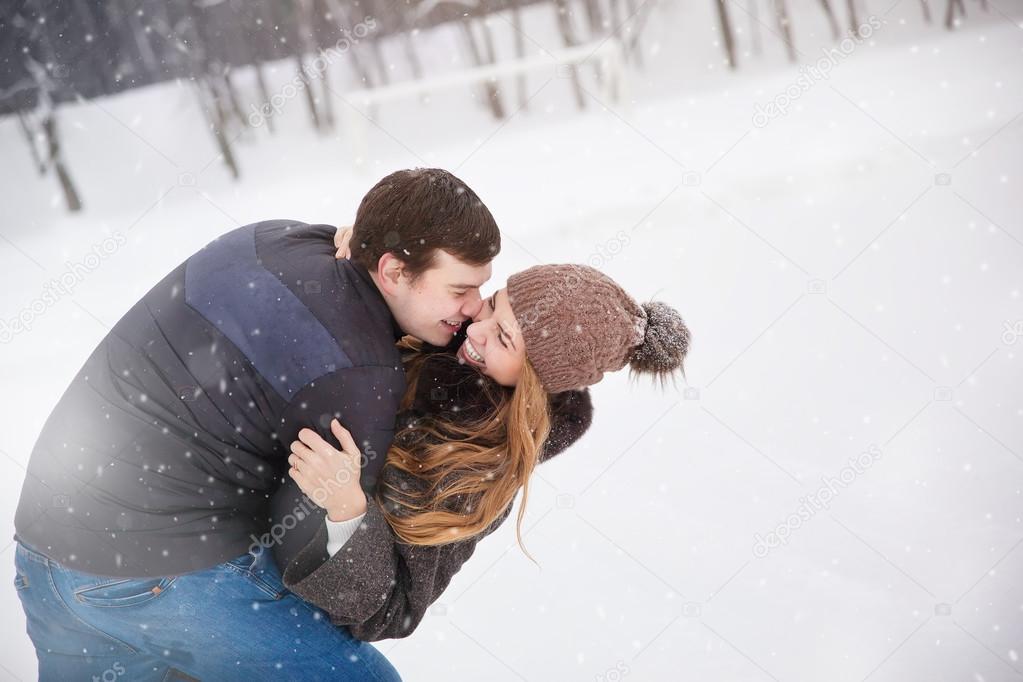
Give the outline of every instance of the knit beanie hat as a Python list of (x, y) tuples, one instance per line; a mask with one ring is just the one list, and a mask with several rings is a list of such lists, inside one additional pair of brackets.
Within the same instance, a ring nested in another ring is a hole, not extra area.
[(598, 383), (605, 372), (617, 371), (628, 364), (634, 372), (651, 374), (663, 379), (682, 367), (689, 346), (690, 332), (681, 316), (675, 309), (662, 302), (637, 303), (614, 280), (592, 267), (574, 264), (534, 266), (511, 276), (507, 283), (509, 302), (522, 331), (527, 358), (536, 370), (545, 389), (552, 394)]

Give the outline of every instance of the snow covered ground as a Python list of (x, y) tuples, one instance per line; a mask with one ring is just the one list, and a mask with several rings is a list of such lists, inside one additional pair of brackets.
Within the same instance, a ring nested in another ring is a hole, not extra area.
[[(661, 298), (680, 309), (695, 333), (685, 386), (664, 391), (614, 375), (595, 388), (596, 424), (577, 447), (538, 471), (530, 494), (524, 539), (540, 570), (515, 545), (514, 518), (484, 542), (411, 638), (378, 643), (407, 680), (922, 680), (1010, 681), (1023, 678), (1023, 373), (1023, 191), (1023, 9), (1018, 1), (994, 0), (989, 14), (967, 2), (970, 18), (954, 32), (921, 23), (919, 2), (870, 2), (872, 39), (833, 57), (827, 79), (786, 63), (781, 42), (762, 27), (763, 57), (741, 56), (737, 74), (722, 67), (710, 2), (660, 3), (648, 23), (644, 69), (630, 68), (632, 105), (603, 108), (589, 76), (586, 111), (576, 111), (568, 80), (558, 70), (531, 75), (529, 108), (498, 124), (464, 89), (380, 109), (366, 159), (351, 159), (344, 131), (321, 137), (310, 131), (301, 99), (286, 104), (275, 137), (261, 129), (238, 142), (243, 179), (234, 184), (220, 164), (189, 87), (170, 83), (61, 110), (69, 165), (87, 204), (84, 213), (69, 217), (51, 180), (36, 178), (14, 120), (0, 120), (0, 264), (0, 320), (30, 318), (32, 330), (3, 337), (1, 349), (0, 471), (5, 473), (0, 505), (1, 678), (33, 680), (35, 660), (13, 588), (13, 514), (30, 449), (52, 405), (106, 329), (163, 274), (213, 237), (243, 223), (277, 217), (344, 224), (375, 179), (398, 167), (444, 166), (465, 179), (491, 207), (506, 236), (493, 283), (538, 261), (597, 264), (641, 299)], [(804, 2), (792, 17), (801, 65), (815, 64), (833, 42), (816, 3)], [(435, 70), (463, 59), (442, 31), (417, 37)], [(552, 19), (533, 9), (525, 26), (532, 52), (556, 47)], [(784, 115), (754, 115), (788, 89), (796, 97)], [(730, 2), (743, 51), (749, 44), (750, 17)], [(72, 291), (43, 302), (46, 281), (67, 276)], [(507, 43), (509, 28), (495, 19), (494, 29)]]

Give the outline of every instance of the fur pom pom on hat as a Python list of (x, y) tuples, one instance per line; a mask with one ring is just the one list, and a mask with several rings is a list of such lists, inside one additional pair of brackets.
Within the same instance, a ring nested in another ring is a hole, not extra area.
[(683, 319), (675, 309), (662, 302), (638, 303), (611, 278), (592, 267), (576, 264), (536, 265), (511, 276), (507, 285), (509, 301), (521, 329), (527, 357), (536, 370), (545, 389), (552, 394), (596, 384), (605, 372), (620, 371), (627, 363), (633, 372), (664, 379), (678, 369), (684, 372), (683, 363), (690, 344), (690, 332)]

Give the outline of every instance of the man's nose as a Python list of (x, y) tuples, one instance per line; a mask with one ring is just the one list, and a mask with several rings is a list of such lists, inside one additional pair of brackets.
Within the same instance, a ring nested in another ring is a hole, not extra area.
[(463, 305), (461, 310), (462, 314), (469, 318), (476, 319), (483, 307), (482, 300), (477, 290), (470, 297)]

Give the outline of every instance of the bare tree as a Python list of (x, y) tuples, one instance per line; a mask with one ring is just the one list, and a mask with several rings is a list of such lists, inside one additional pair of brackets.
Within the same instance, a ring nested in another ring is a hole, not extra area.
[(726, 0), (716, 0), (716, 4), (723, 42), (729, 67), (734, 70), (737, 66), (735, 54), (735, 46), (734, 39), (727, 7)]
[(761, 25), (758, 15), (758, 11), (759, 0), (752, 0), (749, 4), (748, 12), (750, 20), (750, 32), (752, 44), (752, 50), (754, 54), (758, 56), (762, 54)]
[[(34, 79), (37, 89), (37, 110), (36, 117), (40, 120), (41, 132), (46, 144), (46, 160), (47, 168), (52, 169), (56, 176), (63, 193), (68, 210), (72, 212), (81, 211), (82, 202), (65, 164), (57, 120), (56, 106), (54, 100), (55, 84), (44, 66), (30, 57), (26, 62), (27, 69)], [(40, 41), (47, 41), (43, 31), (39, 31)]]
[(355, 36), (351, 35), (353, 24), (347, 10), (339, 0), (326, 0), (331, 15), (342, 34), (350, 36), (350, 43), (347, 51), (354, 72), (359, 82), (366, 88), (371, 88), (375, 86), (375, 80), (362, 60), (357, 48)]
[(926, 23), (931, 23), (932, 21), (929, 4), (929, 0), (920, 0), (924, 19)]
[[(492, 37), (487, 26), (483, 27), (484, 45), (487, 52), (485, 57), (480, 47), (477, 43), (473, 30), (473, 21), (471, 16), (465, 16), (460, 22), (464, 39), (474, 65), (479, 66), (493, 63), (495, 59)], [(505, 114), (497, 84), (492, 78), (486, 78), (481, 84), (484, 102), (488, 105), (495, 118), (503, 119)]]
[(946, 28), (952, 30), (955, 26), (955, 14), (957, 9), (961, 17), (965, 18), (965, 7), (962, 0), (948, 0), (945, 22)]
[(294, 34), (296, 38), (293, 48), (297, 71), (300, 79), (314, 129), (321, 130), (325, 128), (327, 122), (321, 117), (312, 84), (305, 62), (305, 53), (309, 52), (316, 54), (316, 48), (313, 31), (313, 0), (297, 0), (296, 4)]
[(230, 96), (227, 91), (223, 68), (218, 68), (210, 54), (209, 46), (212, 41), (207, 33), (208, 26), (201, 9), (194, 0), (181, 0), (184, 7), (179, 9), (174, 3), (168, 3), (168, 8), (176, 11), (174, 34), (184, 44), (190, 78), (195, 84), (200, 106), (212, 134), (221, 159), (234, 180), (240, 178), (240, 170), (232, 146), (233, 138), (229, 137), (228, 130), (231, 125), (228, 114)]
[(859, 35), (860, 27), (860, 23), (858, 19), (856, 5), (856, 0), (847, 0), (847, 4), (850, 26), (855, 35)]
[(837, 40), (840, 36), (840, 30), (838, 22), (829, 0), (820, 0), (821, 6), (827, 17), (833, 38)]
[[(566, 0), (554, 0), (554, 7), (556, 11), (558, 27), (562, 37), (563, 42), (566, 47), (570, 47), (576, 45), (577, 43), (571, 21), (571, 17)], [(572, 82), (577, 104), (580, 109), (585, 109), (585, 99), (579, 76), (577, 65), (573, 64), (569, 66), (569, 72)]]
[[(510, 0), (511, 22), (512, 22), (514, 46), (516, 57), (521, 60), (525, 58), (525, 36), (522, 23), (521, 0)], [(527, 110), (529, 100), (526, 75), (520, 72), (516, 77), (517, 96), (520, 110)]]
[(20, 109), (17, 112), (19, 124), (19, 128), (23, 134), (28, 145), (33, 162), (37, 169), (40, 176), (45, 175), (47, 168), (46, 163), (42, 157), (38, 148), (35, 135), (24, 111)]
[(789, 17), (787, 11), (786, 0), (775, 0), (775, 12), (778, 26), (785, 44), (789, 59), (793, 62), (797, 61), (797, 55), (793, 41)]

